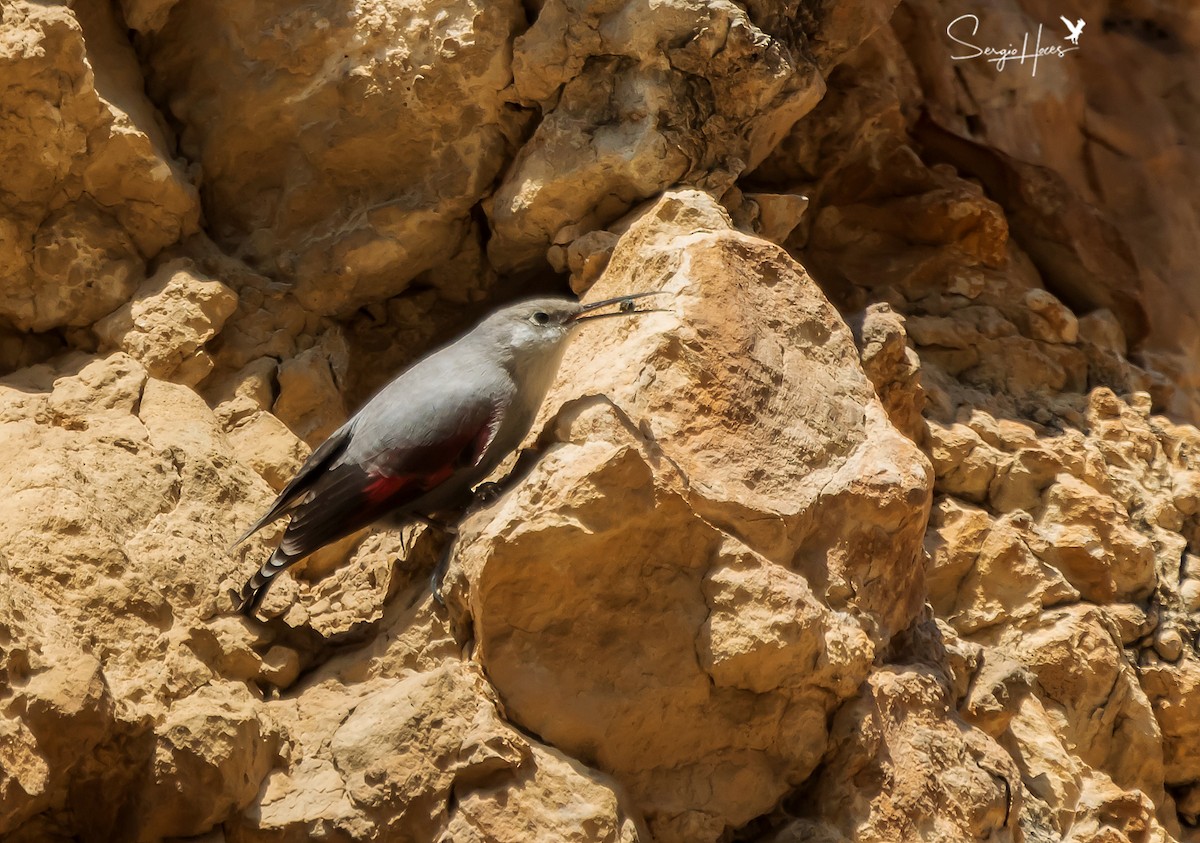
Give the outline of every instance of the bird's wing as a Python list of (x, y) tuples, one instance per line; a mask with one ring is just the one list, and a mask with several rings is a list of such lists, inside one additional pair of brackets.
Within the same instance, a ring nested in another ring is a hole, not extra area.
[(332, 434), (316, 449), (312, 452), (294, 477), (279, 494), (267, 512), (232, 544), (236, 546), (267, 525), (280, 517), (293, 507), (314, 482), (320, 473), (328, 469), (348, 447), (351, 439), (351, 424), (347, 423)]
[(292, 517), (279, 548), (289, 556), (298, 558), (363, 527), (392, 511), (412, 503), (462, 470), (477, 465), (495, 435), (499, 415), (491, 405), (479, 405), (474, 411), (459, 417), (453, 431), (437, 440), (413, 445), (402, 445), (375, 454), (368, 460), (346, 459), (325, 472), (314, 481), (308, 497), (293, 508)]
[(1074, 26), (1072, 22), (1063, 16), (1060, 15), (1060, 20), (1067, 26), (1069, 30), (1073, 30)]

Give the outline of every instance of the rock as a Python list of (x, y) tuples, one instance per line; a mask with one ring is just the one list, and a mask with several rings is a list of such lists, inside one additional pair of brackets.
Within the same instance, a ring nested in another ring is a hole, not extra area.
[(1009, 729), (1025, 699), (1031, 692), (1035, 683), (1029, 670), (1017, 661), (994, 652), (982, 651), (979, 658), (980, 663), (960, 709), (962, 717), (999, 741)]
[[(1024, 803), (1020, 772), (1009, 755), (983, 732), (964, 723), (950, 709), (944, 677), (928, 669), (887, 667), (874, 672), (856, 699), (836, 716), (832, 731), (827, 773), (804, 794), (801, 822), (817, 824), (828, 837), (776, 838), (880, 841), (901, 839), (962, 840), (968, 839), (1019, 840)], [(919, 820), (905, 806), (914, 802), (928, 806)]]
[(710, 612), (700, 633), (700, 665), (718, 684), (764, 694), (785, 686), (816, 684), (829, 687), (838, 696), (848, 695), (865, 674), (874, 650), (869, 639), (859, 627), (843, 622), (815, 599), (803, 577), (766, 562), (735, 543), (718, 550), (722, 560), (706, 574), (702, 586)]
[(1029, 330), (1032, 338), (1052, 343), (1075, 343), (1080, 335), (1078, 321), (1073, 313), (1050, 293), (1044, 290), (1033, 289), (1026, 292), (1021, 302), (1031, 311)]
[(1078, 318), (1078, 335), (1083, 341), (1115, 354), (1123, 355), (1127, 354), (1127, 341), (1119, 321), (1112, 312), (1106, 309), (1099, 309)]
[(1155, 805), (1146, 794), (1135, 791), (1123, 791), (1102, 775), (1086, 778), (1076, 813), (1076, 820), (1067, 841), (1084, 841), (1108, 838), (1118, 840), (1139, 838), (1156, 841), (1169, 841), (1173, 836), (1155, 816)]
[[(1197, 20), (1177, 1), (1089, 11), (1079, 50), (1008, 68), (951, 58), (945, 3), (577, 0), (265, 4), (210, 0), (53, 4), (11, 0), (0, 11), (0, 727), (0, 837), (7, 841), (644, 841), (1158, 843), (1191, 841), (1199, 814), (1200, 346), (1195, 251)], [(282, 523), (227, 551), (321, 440), (399, 369), (506, 298), (567, 288), (596, 298), (654, 289), (659, 312), (583, 328), (504, 495), (471, 511), (453, 545), (423, 526), (376, 525), (317, 552), (280, 579), (256, 621), (233, 614), (231, 596), (271, 549)], [(996, 0), (979, 19), (979, 39), (1003, 47), (1040, 22), (1042, 45), (1064, 43), (1052, 4)], [(430, 574), (445, 549), (452, 556), (445, 609), (427, 596)]]
[(134, 293), (132, 300), (95, 324), (95, 331), (109, 346), (119, 348), (140, 361), (152, 376), (194, 385), (207, 376), (214, 366), (211, 358), (202, 347), (219, 332), (236, 307), (237, 295), (218, 280), (204, 277), (190, 261), (180, 260), (165, 264)]
[(1183, 654), (1184, 644), (1181, 634), (1178, 630), (1173, 628), (1161, 630), (1154, 640), (1154, 647), (1159, 656), (1167, 662), (1177, 662)]
[(1123, 790), (1138, 789), (1162, 805), (1163, 759), (1160, 728), (1151, 711), (1148, 699), (1098, 609), (1077, 606), (1056, 609), (1043, 615), (1040, 621), (1025, 628), (1019, 644), (1011, 630), (1006, 637), (1019, 661), (1027, 665), (1035, 677), (1042, 701), (1051, 720), (1058, 723), (1066, 746), (1075, 748), (1081, 762), (1105, 773)]
[(993, 625), (1021, 618), (1039, 617), (1043, 609), (1078, 600), (1079, 592), (1056, 570), (1040, 561), (1030, 550), (1023, 536), (1027, 531), (1020, 518), (1007, 517), (994, 520), (984, 511), (947, 498), (939, 501), (935, 508), (925, 542), (932, 563), (928, 572), (929, 597), (938, 615), (947, 619), (961, 634), (974, 633)]
[(65, 351), (65, 345), (62, 339), (54, 333), (34, 334), (27, 334), (12, 330), (0, 329), (0, 374), (9, 374), (18, 369), (35, 365)]
[(982, 503), (986, 500), (999, 463), (1003, 462), (1003, 455), (965, 425), (957, 424), (947, 427), (934, 422), (928, 426), (930, 440), (929, 452), (937, 477), (938, 489), (970, 501)]
[[(96, 657), (58, 649), (43, 666), (36, 632), (19, 632), (15, 637), (29, 653), (20, 662), (35, 669), (21, 719), (30, 738), (29, 750), (49, 762), (38, 785), (28, 781), (20, 787), (43, 801), (39, 810), (55, 806), (88, 818), (90, 835), (151, 840), (168, 833), (202, 833), (255, 794), (272, 756), (272, 729), (247, 699), (229, 709), (230, 690), (213, 691), (213, 674), (177, 637), (214, 605), (222, 573), (237, 564), (212, 551), (227, 544), (240, 512), (244, 518), (269, 495), (264, 484), (232, 460), (206, 404), (188, 388), (149, 378), (138, 362), (118, 352), (95, 360), (67, 358), (54, 367), (35, 367), (0, 384), (6, 410), (0, 425), (1, 483), (12, 505), (0, 531), (8, 560), (0, 575), (31, 609), (42, 606), (43, 624), (56, 624), (64, 641), (87, 640)], [(204, 732), (184, 749), (178, 729), (166, 728), (160, 770), (144, 782), (134, 772), (158, 757), (148, 727), (157, 716), (170, 723), (189, 712), (179, 729)], [(226, 755), (220, 755), (218, 734), (235, 735)]]
[(279, 392), (272, 407), (272, 413), (313, 447), (323, 441), (343, 423), (348, 415), (343, 404), (339, 382), (345, 383), (347, 363), (347, 352), (345, 340), (338, 331), (323, 333), (316, 345), (300, 353), (281, 364), (277, 372)]
[(1200, 610), (1200, 580), (1190, 578), (1183, 581), (1180, 585), (1180, 595), (1185, 607), (1189, 611), (1196, 611)]
[(568, 266), (572, 275), (572, 289), (581, 296), (595, 283), (606, 268), (618, 239), (618, 234), (602, 230), (596, 230), (583, 235), (572, 242), (567, 251)]
[(7, 692), (0, 708), (0, 834), (8, 835), (41, 811), (63, 809), (73, 772), (104, 738), (112, 726), (114, 702), (97, 659), (81, 650), (48, 602), (31, 589), (10, 580), (6, 558), (0, 554), (0, 572), (6, 587), (0, 593), (0, 674)]
[(8, 306), (6, 315), (22, 330), (40, 331), (64, 325), (80, 326), (89, 324), (129, 298), (143, 277), (144, 265), (133, 243), (109, 214), (90, 201), (83, 201), (52, 213), (43, 222), (33, 237), (31, 288), (23, 297), (29, 300), (24, 306)]
[[(308, 312), (349, 314), (365, 303), (381, 301), (404, 291), (412, 281), (464, 247), (477, 249), (469, 217), (506, 163), (527, 119), (523, 111), (509, 107), (511, 40), (525, 23), (520, 3), (326, 4), (302, 11), (220, 1), (177, 5), (162, 27), (143, 35), (151, 92), (181, 125), (181, 148), (206, 174), (206, 207), (215, 241), (270, 275), (287, 279), (296, 297)], [(479, 291), (479, 277), (461, 279), (457, 297)]]
[(757, 233), (765, 239), (782, 245), (799, 224), (808, 206), (808, 198), (802, 195), (790, 194), (746, 193), (746, 199), (754, 203), (758, 210)]
[(5, 84), (0, 93), (3, 109), (11, 117), (0, 137), (0, 210), (0, 268), (6, 280), (0, 293), (0, 318), (22, 331), (42, 331), (63, 326), (86, 326), (125, 302), (142, 281), (145, 260), (197, 228), (199, 209), (196, 193), (183, 167), (178, 163), (145, 95), (138, 61), (108, 4), (49, 5), (18, 0), (5, 7), (0, 63)]
[(458, 801), (445, 832), (439, 839), (443, 843), (525, 843), (536, 840), (588, 843), (595, 840), (631, 843), (650, 839), (643, 825), (636, 817), (625, 814), (613, 782), (558, 751), (534, 744), (530, 761), (513, 776), (471, 791)]
[(167, 835), (190, 836), (207, 832), (233, 813), (249, 804), (257, 795), (260, 786), (274, 762), (281, 736), (277, 726), (261, 713), (256, 700), (241, 683), (205, 685), (170, 708), (163, 722), (156, 727), (153, 764), (136, 802), (138, 840), (157, 840)]
[(1150, 540), (1126, 525), (1127, 513), (1110, 498), (1068, 475), (1060, 475), (1047, 492), (1045, 508), (1039, 513), (1036, 534), (1040, 540), (1033, 548), (1041, 558), (1061, 571), (1080, 592), (1095, 602), (1130, 601), (1144, 597), (1154, 585), (1154, 551)]
[(1059, 455), (1039, 445), (1034, 447), (1019, 447), (1006, 462), (989, 488), (989, 502), (995, 510), (1006, 513), (1036, 510), (1054, 491), (1053, 485), (1062, 468)]
[(265, 411), (258, 411), (247, 417), (232, 423), (226, 430), (229, 441), (239, 460), (253, 469), (277, 492), (282, 490), (300, 468), (311, 451), (304, 443), (279, 417)]
[(1128, 646), (1136, 643), (1153, 629), (1155, 621), (1146, 611), (1136, 604), (1111, 604), (1105, 607), (1105, 612), (1117, 627), (1122, 644)]
[[(610, 781), (558, 752), (526, 739), (501, 719), (495, 696), (478, 669), (452, 658), (440, 660), (404, 677), (348, 683), (319, 683), (302, 703), (284, 700), (273, 706), (286, 722), (293, 740), (310, 748), (270, 775), (256, 808), (238, 818), (236, 833), (243, 838), (306, 839), (313, 835), (341, 833), (360, 839), (386, 834), (414, 840), (524, 840), (549, 835), (562, 840), (592, 840), (602, 829), (621, 842), (643, 840), (645, 832)], [(547, 810), (558, 816), (551, 825)]]
[[(528, 752), (522, 740), (499, 722), (480, 673), (449, 664), (444, 669), (392, 684), (366, 697), (334, 732), (330, 749), (335, 766), (346, 772), (345, 793), (358, 810), (387, 817), (382, 827), (396, 826), (421, 839), (431, 839), (439, 821), (444, 821), (450, 790), (456, 783), (482, 781), (497, 772), (525, 762)], [(389, 804), (398, 794), (403, 794), (399, 812), (393, 814)]]
[(886, 24), (897, 4), (889, 0), (861, 4), (851, 7), (829, 0), (821, 0), (817, 3), (800, 5), (793, 12), (791, 3), (774, 13), (781, 18), (793, 13), (804, 23), (813, 52), (824, 72), (831, 70), (850, 52), (881, 27), (886, 31)]
[(1196, 780), (1199, 766), (1196, 750), (1200, 742), (1200, 723), (1195, 714), (1200, 704), (1200, 662), (1190, 656), (1177, 663), (1140, 668), (1139, 674), (1157, 722), (1163, 731), (1165, 782), (1171, 786), (1179, 786)]
[[(658, 840), (712, 840), (763, 812), (814, 769), (824, 745), (826, 716), (866, 677), (875, 647), (919, 612), (918, 540), (929, 491), (928, 467), (914, 445), (891, 427), (858, 363), (851, 335), (800, 269), (778, 249), (737, 233), (715, 203), (699, 192), (670, 193), (636, 218), (618, 245), (595, 294), (604, 298), (634, 289), (638, 278), (654, 277), (668, 311), (579, 337), (562, 365), (572, 378), (551, 395), (547, 454), (507, 497), (463, 526), (468, 540), (450, 571), (451, 592), (468, 607), (481, 660), (514, 720), (566, 752), (595, 754), (599, 767), (625, 784)], [(719, 430), (755, 422), (714, 452)], [(756, 715), (736, 714), (748, 692), (757, 695)], [(580, 397), (579, 382), (607, 397)], [(874, 589), (884, 569), (890, 588)]]
[(856, 338), (859, 344), (863, 367), (887, 413), (890, 421), (903, 433), (915, 442), (922, 443), (925, 437), (925, 423), (922, 417), (926, 396), (920, 381), (919, 356), (908, 347), (904, 320), (886, 304), (877, 304), (868, 308)]
[[(796, 35), (782, 27), (774, 32), (755, 10), (714, 2), (671, 2), (653, 9), (636, 3), (613, 7), (607, 3), (547, 0), (528, 30), (514, 41), (512, 84), (521, 101), (542, 106), (545, 116), (517, 156), (491, 200), (488, 213), (494, 237), (488, 244), (489, 260), (503, 272), (539, 265), (561, 228), (572, 224), (583, 231), (604, 227), (641, 202), (680, 181), (697, 186), (727, 170), (731, 181), (744, 169), (756, 167), (793, 124), (817, 103), (825, 86), (815, 67), (792, 49)], [(702, 133), (687, 129), (692, 123), (705, 125)]]

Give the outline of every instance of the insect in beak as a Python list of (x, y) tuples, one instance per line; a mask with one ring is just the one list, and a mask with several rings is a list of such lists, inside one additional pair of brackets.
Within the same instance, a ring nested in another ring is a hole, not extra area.
[[(569, 318), (567, 323), (578, 324), (586, 321), (612, 317), (662, 311), (658, 308), (651, 308), (640, 310), (636, 309), (635, 299), (662, 294), (655, 292), (644, 292), (631, 294), (584, 305), (581, 311)], [(596, 310), (611, 305), (617, 305), (618, 309), (614, 312), (602, 313), (591, 313)]]

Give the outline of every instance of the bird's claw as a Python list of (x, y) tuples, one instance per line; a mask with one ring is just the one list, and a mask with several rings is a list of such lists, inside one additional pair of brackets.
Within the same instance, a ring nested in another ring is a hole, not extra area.
[(476, 504), (481, 505), (489, 504), (499, 498), (502, 492), (502, 488), (499, 483), (490, 481), (479, 484), (474, 490), (474, 500)]
[(443, 582), (448, 570), (454, 542), (449, 541), (430, 577), (430, 589), (432, 597), (439, 606), (446, 607), (443, 593)]

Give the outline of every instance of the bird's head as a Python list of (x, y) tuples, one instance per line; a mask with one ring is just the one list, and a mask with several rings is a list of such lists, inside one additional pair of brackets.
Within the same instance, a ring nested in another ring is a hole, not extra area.
[[(502, 308), (485, 319), (480, 328), (500, 345), (513, 353), (514, 357), (523, 360), (561, 353), (569, 337), (579, 325), (595, 319), (639, 314), (648, 311), (635, 309), (633, 300), (653, 294), (639, 293), (593, 303), (585, 304), (566, 298), (548, 297), (523, 300)], [(613, 305), (617, 310), (606, 312), (600, 311)]]

